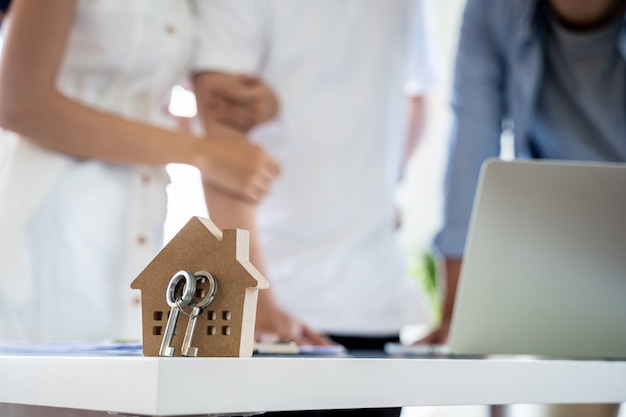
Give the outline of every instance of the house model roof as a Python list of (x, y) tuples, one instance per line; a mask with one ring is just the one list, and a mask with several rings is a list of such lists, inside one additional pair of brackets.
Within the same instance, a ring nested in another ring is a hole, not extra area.
[[(207, 218), (193, 217), (171, 240), (146, 267), (131, 284), (131, 288), (141, 290), (142, 308), (143, 350), (145, 356), (158, 356), (166, 325), (171, 308), (166, 302), (166, 293), (170, 279), (181, 270), (194, 274), (200, 270), (210, 273), (218, 283), (215, 299), (199, 314), (193, 340), (193, 346), (198, 348), (198, 356), (252, 356), (258, 290), (268, 288), (270, 284), (249, 261), (249, 233), (240, 229), (227, 229), (222, 231)], [(182, 342), (189, 318), (190, 309), (186, 308), (179, 315), (171, 345), (175, 350), (174, 356), (180, 356)], [(196, 299), (204, 298), (205, 285), (198, 280), (196, 291)]]

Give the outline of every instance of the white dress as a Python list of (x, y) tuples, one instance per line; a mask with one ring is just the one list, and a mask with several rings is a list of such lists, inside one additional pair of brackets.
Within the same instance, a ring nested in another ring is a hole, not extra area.
[[(141, 335), (139, 292), (129, 288), (130, 283), (162, 246), (162, 231), (166, 208), (165, 188), (169, 181), (164, 167), (119, 165), (78, 158), (46, 150), (28, 143), (12, 132), (0, 131), (0, 338), (34, 341), (97, 340), (108, 338), (138, 339)], [(183, 0), (80, 0), (56, 85), (62, 93), (88, 106), (130, 119), (164, 127), (169, 126), (164, 104), (171, 88), (188, 71), (193, 43), (193, 16), (191, 3)]]

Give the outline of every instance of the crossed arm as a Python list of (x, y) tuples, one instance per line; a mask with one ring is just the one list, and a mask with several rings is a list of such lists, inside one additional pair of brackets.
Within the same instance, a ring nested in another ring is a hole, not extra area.
[(278, 164), (259, 148), (250, 143), (239, 132), (220, 132), (209, 141), (202, 141), (192, 136), (153, 127), (90, 108), (59, 93), (56, 88), (56, 78), (76, 9), (76, 0), (56, 0), (52, 3), (34, 0), (14, 1), (9, 17), (10, 25), (6, 38), (0, 66), (0, 125), (4, 128), (14, 131), (43, 147), (62, 153), (114, 163), (163, 164), (172, 162), (189, 164), (198, 167), (206, 181), (248, 201), (258, 201), (279, 171)]

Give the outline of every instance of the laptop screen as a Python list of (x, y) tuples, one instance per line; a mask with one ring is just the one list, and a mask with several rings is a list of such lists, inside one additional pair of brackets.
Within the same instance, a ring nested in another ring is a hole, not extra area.
[(626, 164), (543, 161), (513, 161), (489, 160), (483, 166), (475, 198), (450, 333), (450, 348), (453, 353), (477, 355), (494, 354), (522, 354), (552, 357), (583, 358), (626, 358)]

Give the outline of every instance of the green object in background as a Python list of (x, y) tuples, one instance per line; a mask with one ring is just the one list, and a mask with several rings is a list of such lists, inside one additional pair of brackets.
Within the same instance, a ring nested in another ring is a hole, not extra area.
[(433, 250), (427, 250), (412, 259), (409, 268), (410, 274), (425, 291), (429, 302), (433, 319), (433, 325), (438, 326), (441, 320), (442, 297), (442, 293), (440, 259), (438, 255)]

